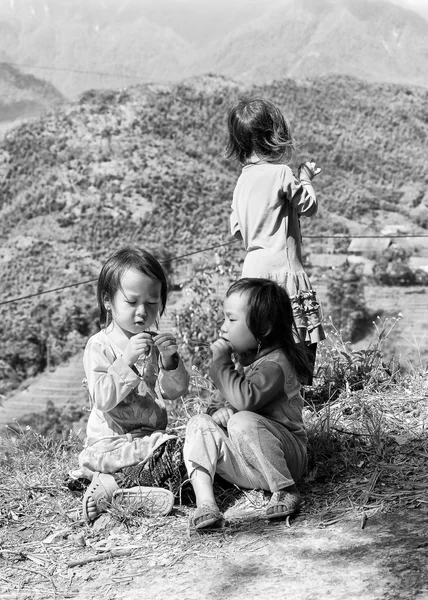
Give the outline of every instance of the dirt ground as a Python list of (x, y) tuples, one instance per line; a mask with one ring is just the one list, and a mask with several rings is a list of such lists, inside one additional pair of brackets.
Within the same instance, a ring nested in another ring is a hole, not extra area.
[[(244, 525), (235, 533), (220, 530), (212, 533), (198, 533), (185, 526), (182, 534), (189, 538), (188, 549), (173, 557), (154, 552), (150, 558), (130, 555), (68, 568), (66, 597), (111, 600), (160, 600), (166, 598), (181, 600), (195, 600), (221, 598), (233, 600), (256, 598), (271, 600), (282, 600), (289, 598), (300, 600), (347, 600), (357, 598), (368, 600), (428, 599), (428, 507), (392, 514), (376, 514), (364, 521), (357, 519), (333, 522), (321, 527), (310, 523), (302, 516), (289, 522), (268, 523), (255, 514), (253, 520), (246, 515)], [(232, 516), (239, 520), (238, 514)]]

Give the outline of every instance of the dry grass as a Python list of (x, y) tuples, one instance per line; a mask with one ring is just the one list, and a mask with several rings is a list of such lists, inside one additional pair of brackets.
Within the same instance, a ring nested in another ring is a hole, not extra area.
[[(1, 448), (0, 521), (0, 596), (6, 598), (58, 598), (78, 596), (79, 584), (73, 578), (73, 567), (81, 565), (78, 577), (90, 576), (101, 560), (115, 558), (119, 565), (112, 577), (123, 583), (135, 570), (135, 560), (149, 570), (154, 564), (171, 567), (190, 555), (216, 557), (218, 552), (232, 552), (234, 543), (241, 534), (251, 532), (246, 549), (251, 552), (268, 536), (283, 535), (286, 528), (325, 527), (344, 519), (356, 519), (363, 529), (367, 519), (376, 512), (394, 511), (403, 507), (416, 507), (427, 503), (426, 491), (428, 484), (428, 383), (426, 371), (420, 368), (404, 375), (394, 374), (388, 379), (371, 377), (370, 384), (354, 391), (344, 384), (331, 400), (320, 404), (309, 402), (304, 412), (309, 438), (309, 468), (300, 488), (305, 501), (297, 519), (268, 524), (263, 515), (268, 496), (261, 492), (244, 492), (217, 482), (217, 498), (228, 519), (221, 529), (207, 533), (196, 532), (190, 525), (192, 506), (184, 504), (176, 506), (171, 516), (145, 518), (116, 503), (90, 527), (81, 518), (81, 492), (71, 492), (66, 485), (67, 472), (75, 466), (81, 442), (73, 432), (66, 440), (49, 440), (28, 427), (20, 435), (3, 440)], [(181, 434), (190, 415), (203, 411), (212, 390), (208, 380), (194, 373), (192, 392), (185, 400), (170, 406), (171, 424)]]

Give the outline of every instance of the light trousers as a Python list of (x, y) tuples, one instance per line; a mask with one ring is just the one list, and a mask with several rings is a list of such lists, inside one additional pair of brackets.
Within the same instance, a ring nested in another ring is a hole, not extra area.
[(294, 435), (284, 426), (256, 413), (248, 411), (241, 411), (233, 415), (227, 423), (227, 430), (216, 424), (210, 415), (203, 414), (192, 417), (188, 422), (183, 453), (189, 478), (196, 468), (204, 468), (213, 479), (216, 473), (231, 483), (243, 488), (264, 490), (275, 492), (292, 485), (301, 478), (306, 468), (307, 454), (305, 441)]

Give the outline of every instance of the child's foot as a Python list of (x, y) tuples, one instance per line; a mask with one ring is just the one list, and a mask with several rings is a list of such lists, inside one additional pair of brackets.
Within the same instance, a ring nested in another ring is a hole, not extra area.
[(216, 504), (209, 502), (202, 502), (196, 509), (192, 517), (192, 522), (196, 529), (207, 528), (222, 520), (223, 516)]
[(294, 513), (299, 509), (301, 502), (301, 497), (296, 488), (296, 491), (291, 492), (283, 490), (273, 493), (270, 501), (266, 508), (266, 515), (268, 519), (272, 519), (285, 517)]
[(110, 503), (114, 493), (119, 487), (112, 475), (96, 472), (93, 476), (92, 480), (85, 493), (82, 501), (83, 515), (87, 522), (93, 522), (101, 513), (106, 511), (108, 504)]

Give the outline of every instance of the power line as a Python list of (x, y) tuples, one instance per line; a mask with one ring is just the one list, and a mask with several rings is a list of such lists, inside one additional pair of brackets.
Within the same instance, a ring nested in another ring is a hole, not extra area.
[(9, 62), (3, 61), (3, 64), (24, 68), (45, 70), (52, 71), (68, 72), (72, 73), (94, 75), (106, 77), (112, 77), (128, 79), (133, 79), (140, 80), (146, 82), (146, 80), (142, 76), (136, 75), (132, 75), (120, 74), (104, 72), (88, 70), (80, 69), (73, 69), (62, 67), (56, 67), (41, 65), (34, 65), (22, 63)]
[(19, 297), (3, 301), (0, 302), (0, 306), (35, 297), (54, 292), (63, 290), (69, 288), (75, 287), (86, 284), (91, 283), (97, 280), (96, 278), (72, 284), (70, 284), (51, 289), (40, 292), (34, 293)]
[(343, 238), (350, 239), (380, 239), (413, 238), (428, 238), (428, 234), (416, 234), (394, 235), (381, 235), (383, 236), (375, 235), (362, 235), (340, 234), (333, 235), (303, 235), (304, 238), (319, 239), (339, 239)]
[[(304, 235), (303, 238), (318, 239), (370, 239), (374, 238), (379, 239), (384, 239), (417, 238), (428, 238), (428, 234), (385, 235), (384, 236), (368, 235), (353, 235), (339, 234), (337, 235)], [(78, 282), (39, 292), (7, 300), (1, 301), (0, 306), (24, 300), (54, 292), (95, 282), (98, 278), (94, 278), (89, 280)], [(159, 260), (162, 264), (179, 260), (205, 252), (236, 243), (239, 240), (234, 239), (223, 243), (197, 250), (178, 256), (173, 257), (169, 259)]]
[[(87, 284), (96, 282), (98, 278), (94, 278), (89, 280), (69, 284), (40, 292), (34, 293), (0, 302), (0, 306), (31, 298), (58, 291)], [(236, 242), (238, 240), (231, 240), (231, 241), (191, 252), (179, 256), (173, 257), (169, 259), (160, 260), (159, 263), (166, 263), (186, 258), (190, 256), (229, 245)]]

